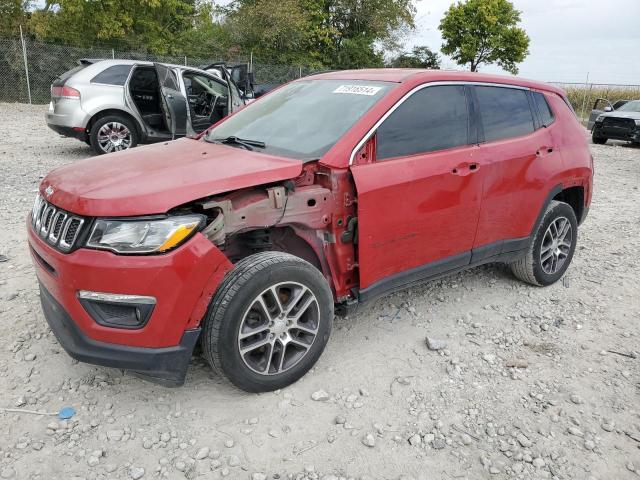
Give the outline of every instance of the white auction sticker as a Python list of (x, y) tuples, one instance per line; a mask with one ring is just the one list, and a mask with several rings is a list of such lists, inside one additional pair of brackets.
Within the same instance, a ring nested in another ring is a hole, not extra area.
[(373, 96), (382, 88), (380, 87), (362, 85), (341, 85), (333, 91), (333, 93), (350, 94), (364, 95)]

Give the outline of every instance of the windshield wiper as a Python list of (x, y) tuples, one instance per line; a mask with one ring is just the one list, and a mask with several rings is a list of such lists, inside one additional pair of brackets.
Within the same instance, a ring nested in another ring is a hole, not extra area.
[(238, 145), (252, 151), (253, 147), (264, 148), (267, 146), (264, 142), (255, 140), (248, 139), (244, 139), (234, 136), (230, 136), (225, 138), (215, 138), (207, 141), (224, 144), (233, 145)]

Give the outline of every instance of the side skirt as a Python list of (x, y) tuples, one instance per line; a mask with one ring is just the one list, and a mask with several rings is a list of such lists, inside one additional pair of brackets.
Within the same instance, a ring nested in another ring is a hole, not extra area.
[(531, 237), (506, 240), (479, 247), (466, 252), (404, 271), (382, 279), (357, 293), (358, 303), (362, 303), (418, 284), (454, 274), (464, 270), (488, 263), (511, 262), (523, 256), (529, 248)]

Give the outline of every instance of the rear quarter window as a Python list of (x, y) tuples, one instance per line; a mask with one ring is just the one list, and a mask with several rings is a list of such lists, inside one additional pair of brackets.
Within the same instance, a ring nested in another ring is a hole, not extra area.
[(548, 126), (552, 124), (554, 120), (554, 115), (545, 97), (542, 93), (536, 92), (532, 92), (533, 99), (539, 114), (540, 121), (543, 126)]
[(125, 84), (133, 65), (115, 65), (110, 67), (109, 67), (104, 70), (91, 79), (91, 83), (95, 83), (121, 86)]
[(484, 140), (487, 142), (526, 135), (534, 132), (534, 121), (526, 90), (504, 87), (477, 86), (475, 89), (481, 121), (484, 133)]

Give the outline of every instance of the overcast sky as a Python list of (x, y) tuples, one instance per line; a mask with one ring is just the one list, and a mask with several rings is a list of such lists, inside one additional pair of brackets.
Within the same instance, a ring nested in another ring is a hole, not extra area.
[[(522, 26), (530, 37), (530, 54), (520, 66), (519, 76), (551, 82), (585, 82), (588, 73), (590, 82), (605, 83), (640, 84), (640, 0), (511, 0), (516, 8), (522, 12)], [(408, 50), (415, 45), (425, 45), (439, 52), (442, 41), (438, 27), (440, 20), (447, 9), (454, 2), (450, 0), (417, 0), (416, 30), (407, 41)], [(503, 73), (496, 66), (483, 66), (480, 70), (484, 72)], [(457, 68), (456, 64), (446, 58), (442, 67)]]

